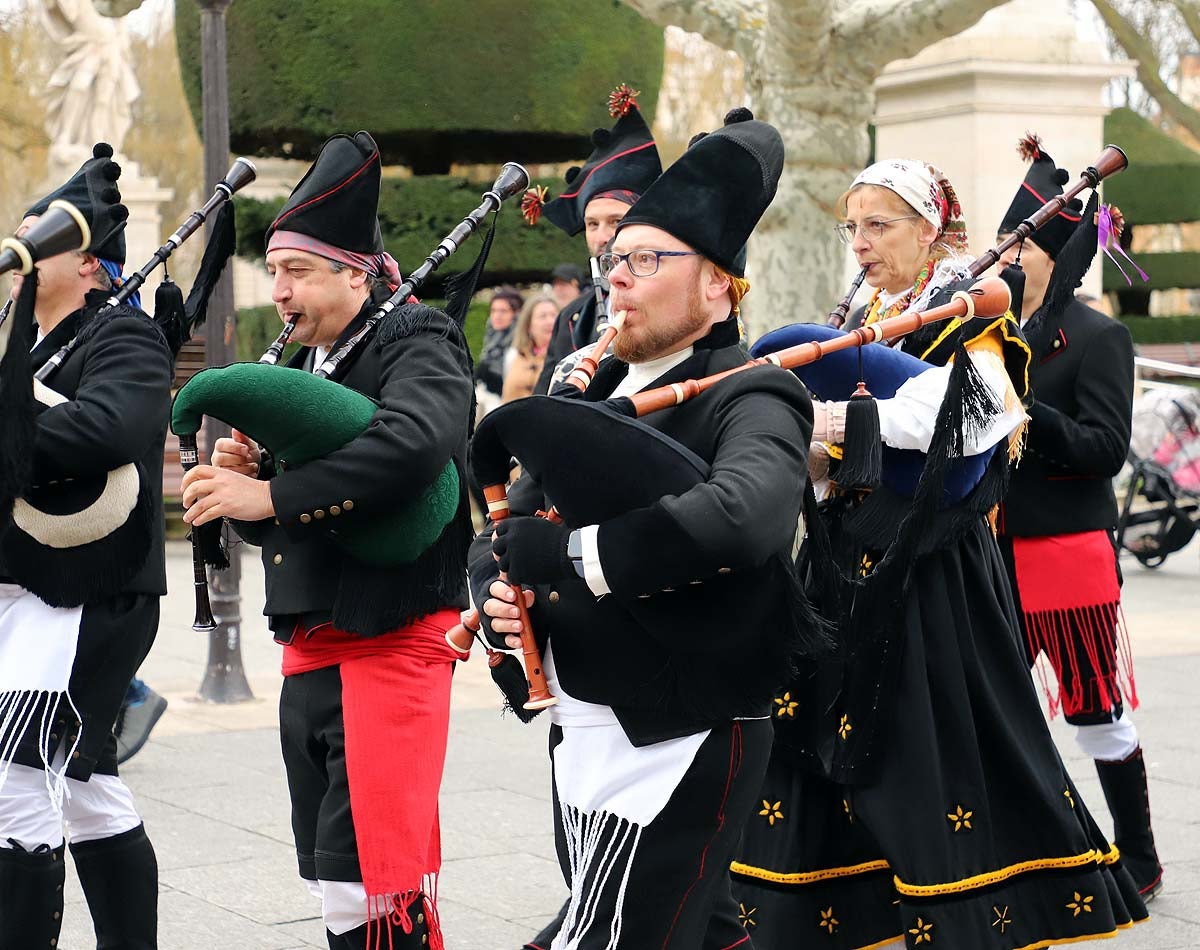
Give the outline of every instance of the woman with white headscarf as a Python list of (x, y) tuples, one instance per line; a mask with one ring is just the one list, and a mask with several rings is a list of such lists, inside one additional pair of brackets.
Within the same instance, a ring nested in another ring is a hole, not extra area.
[[(868, 378), (874, 373), (883, 456), (883, 478), (872, 490), (837, 485), (847, 426), (845, 401), (815, 402), (814, 449), (822, 441), (835, 461), (823, 503), (806, 507), (809, 534), (798, 565), (814, 600), (838, 628), (833, 656), (805, 662), (774, 698), (775, 745), (757, 812), (749, 821), (733, 871), (734, 890), (756, 950), (791, 950), (808, 946), (847, 950), (889, 947), (1015, 950), (1103, 937), (1147, 915), (1131, 881), (1090, 817), (1056, 753), (1019, 647), (1010, 590), (987, 515), (1004, 493), (1011, 458), (1019, 456), (1030, 353), (1011, 315), (999, 319), (933, 324), (898, 344), (909, 356), (867, 346)], [(955, 192), (941, 171), (921, 161), (884, 161), (859, 174), (843, 199), (844, 219), (839, 229), (876, 292), (858, 318), (867, 323), (941, 303), (967, 273), (967, 235)], [(756, 355), (779, 347), (774, 333), (755, 345)], [(822, 378), (801, 376), (819, 398)]]

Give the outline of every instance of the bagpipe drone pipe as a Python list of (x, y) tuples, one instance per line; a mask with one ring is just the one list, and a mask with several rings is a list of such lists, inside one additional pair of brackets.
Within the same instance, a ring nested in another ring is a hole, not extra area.
[[(195, 327), (204, 322), (209, 296), (235, 246), (231, 196), (256, 176), (253, 164), (239, 157), (203, 207), (195, 210), (141, 268), (122, 282), (77, 333), (32, 375), (28, 356), (37, 280), (25, 280), (13, 309), (4, 361), (8, 366), (0, 370), (7, 446), (23, 446), (7, 456), (26, 459), (18, 473), (6, 462), (1, 496), (10, 500), (11, 514), (0, 540), (6, 570), (22, 585), (53, 606), (74, 606), (117, 592), (139, 573), (151, 548), (156, 514), (151, 479), (160, 479), (160, 472), (146, 472), (140, 463), (129, 462), (97, 476), (77, 477), (33, 484), (30, 468), (35, 413), (69, 401), (48, 385), (54, 374), (116, 308), (126, 305), (150, 275), (210, 217), (217, 215), (198, 275), (186, 303), (177, 286), (165, 277), (156, 294), (154, 321), (164, 335), (173, 361)], [(93, 244), (84, 215), (56, 200), (23, 237), (0, 242), (0, 269), (7, 265), (9, 250), (21, 259), (22, 273), (31, 273), (36, 260), (66, 250), (85, 249)], [(124, 227), (127, 214), (114, 185), (120, 169), (111, 161), (101, 161), (86, 173), (98, 180), (88, 183), (94, 202), (117, 223), (112, 233)], [(112, 158), (107, 146), (96, 146), (95, 159)]]
[[(416, 290), (504, 201), (526, 189), (529, 175), (520, 165), (508, 162), (482, 200), (369, 318), (364, 325), (312, 372), (276, 365), (295, 325), (289, 322), (257, 363), (244, 362), (200, 372), (178, 391), (172, 410), (171, 429), (180, 437), (181, 459), (185, 471), (199, 463), (196, 438), (206, 415), (215, 418), (254, 439), (268, 452), (276, 468), (294, 468), (328, 455), (365, 432), (380, 407), (373, 399), (330, 379), (358, 347), (367, 345), (375, 334), (385, 339), (422, 305), (408, 302)], [(462, 489), (458, 470), (452, 458), (419, 497), (397, 506), (389, 516), (339, 526), (331, 540), (353, 557), (369, 564), (392, 567), (412, 563), (439, 538), (456, 516)], [(197, 602), (196, 629), (211, 629), (213, 620), (207, 597), (206, 566), (223, 567), (219, 519), (193, 530), (193, 561)], [(494, 225), (471, 268), (449, 281), (447, 313), (460, 326), (490, 248)]]

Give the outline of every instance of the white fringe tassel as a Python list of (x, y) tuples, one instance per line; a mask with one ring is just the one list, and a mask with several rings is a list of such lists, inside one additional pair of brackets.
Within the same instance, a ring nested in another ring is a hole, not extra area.
[[(567, 914), (562, 927), (551, 946), (551, 950), (575, 950), (592, 927), (601, 908), (612, 907), (608, 941), (605, 950), (614, 950), (619, 945), (623, 922), (623, 904), (643, 827), (605, 811), (587, 813), (565, 804), (561, 809), (572, 885)], [(620, 880), (614, 880), (614, 871), (618, 872)]]
[(62, 821), (62, 811), (66, 793), (66, 771), (82, 735), (82, 728), (78, 731), (74, 742), (66, 748), (56, 767), (55, 748), (51, 747), (51, 732), (61, 703), (65, 699), (78, 719), (79, 715), (68, 693), (30, 690), (10, 690), (0, 692), (0, 789), (4, 786), (11, 765), (21, 739), (33, 723), (41, 700), (45, 698), (38, 730), (38, 751), (44, 767), (46, 786), (51, 804), (57, 818)]

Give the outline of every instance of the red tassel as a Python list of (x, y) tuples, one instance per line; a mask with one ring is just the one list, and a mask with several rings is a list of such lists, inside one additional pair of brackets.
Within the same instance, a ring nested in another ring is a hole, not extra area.
[(638, 108), (637, 98), (640, 94), (640, 91), (633, 90), (628, 84), (622, 83), (611, 92), (608, 99), (608, 107), (610, 116), (617, 118), (624, 116), (632, 109)]
[[(1049, 664), (1037, 663), (1038, 676), (1047, 699), (1050, 718), (1054, 718), (1060, 709), (1067, 715), (1108, 711), (1120, 702), (1136, 710), (1140, 704), (1137, 692), (1128, 631), (1119, 602), (1061, 610), (1025, 612), (1024, 619), (1031, 655), (1045, 654)], [(1058, 691), (1051, 690), (1046, 665), (1053, 669), (1059, 681)], [(1093, 675), (1084, 680), (1080, 654), (1081, 650)], [(1113, 661), (1111, 668), (1106, 668), (1110, 654)]]
[(1035, 161), (1041, 157), (1041, 151), (1040, 147), (1042, 143), (1041, 137), (1032, 132), (1027, 132), (1025, 136), (1020, 140), (1017, 146), (1018, 153), (1023, 160), (1029, 162)]
[(523, 216), (529, 226), (535, 226), (540, 219), (546, 200), (548, 189), (544, 186), (534, 186), (526, 191), (522, 197), (520, 207)]

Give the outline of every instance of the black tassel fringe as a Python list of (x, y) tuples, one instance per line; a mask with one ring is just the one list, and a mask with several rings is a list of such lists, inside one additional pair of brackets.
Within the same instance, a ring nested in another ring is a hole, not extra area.
[(847, 401), (843, 457), (838, 467), (835, 480), (839, 488), (846, 490), (872, 490), (879, 484), (882, 472), (882, 445), (878, 404), (872, 395), (860, 386), (860, 390)]
[(523, 704), (528, 700), (530, 689), (521, 661), (512, 655), (489, 648), (487, 652), (490, 673), (493, 681), (500, 690), (504, 698), (504, 708), (524, 723), (530, 723), (542, 710), (526, 710)]

